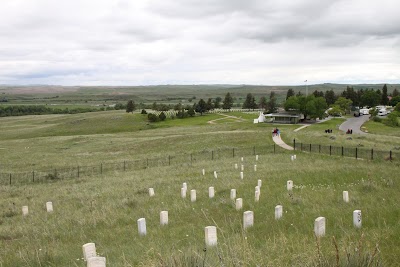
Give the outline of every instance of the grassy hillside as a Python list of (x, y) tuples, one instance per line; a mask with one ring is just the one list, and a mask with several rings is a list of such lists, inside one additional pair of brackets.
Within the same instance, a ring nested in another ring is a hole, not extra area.
[[(294, 266), (308, 266), (312, 265), (335, 266), (337, 259), (343, 266), (349, 262), (350, 266), (365, 266), (379, 262), (385, 266), (395, 266), (400, 253), (399, 194), (400, 188), (390, 163), (380, 163), (298, 154), (296, 162), (291, 162), (288, 154), (262, 155), (257, 163), (254, 157), (245, 157), (244, 181), (239, 179), (239, 172), (233, 168), (234, 163), (241, 164), (239, 158), (226, 160), (199, 162), (192, 166), (187, 165), (147, 169), (142, 171), (123, 173), (113, 173), (108, 175), (22, 186), (0, 186), (1, 203), (0, 265), (5, 266), (86, 266), (82, 259), (82, 244), (95, 241), (98, 253), (107, 257), (107, 266)], [(204, 227), (211, 225), (218, 226), (218, 246), (204, 251)], [(327, 221), (326, 237), (316, 240), (313, 234), (313, 221), (319, 216), (325, 216)], [(189, 196), (185, 199), (180, 198), (180, 189), (183, 182), (188, 182), (188, 189), (197, 189), (197, 201), (192, 203)], [(245, 231), (241, 228), (244, 210), (254, 211), (255, 226)], [(243, 198), (244, 205), (243, 210), (236, 211), (228, 195), (232, 188), (237, 189), (237, 197)], [(352, 211), (361, 208), (363, 218), (361, 230), (352, 226)], [(138, 236), (136, 219), (146, 218), (148, 235)], [(162, 209), (169, 211), (169, 225), (163, 227), (159, 226), (159, 213)], [(258, 179), (262, 180), (261, 195), (259, 203), (254, 202), (254, 189)], [(283, 205), (283, 218), (279, 221), (274, 220), (274, 207), (279, 204)], [(294, 181), (295, 187), (291, 194), (286, 191), (286, 181), (290, 179)], [(215, 199), (208, 199), (208, 186), (215, 186), (216, 194)], [(54, 213), (47, 213), (44, 206), (47, 201), (53, 201)], [(350, 203), (343, 203), (342, 190), (349, 190)], [(29, 216), (22, 217), (20, 210), (23, 205), (29, 205)], [(155, 188), (155, 196), (151, 198), (147, 194), (149, 186)], [(214, 169), (219, 173), (218, 179), (212, 178)], [(200, 175), (203, 167), (206, 171), (206, 176)], [(253, 164), (257, 164), (257, 173), (253, 169)], [(333, 242), (334, 236), (338, 251)]]

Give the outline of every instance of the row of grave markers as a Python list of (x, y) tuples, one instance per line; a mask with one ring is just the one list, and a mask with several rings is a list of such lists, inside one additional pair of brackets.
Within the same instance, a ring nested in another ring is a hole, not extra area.
[[(52, 202), (46, 202), (46, 208), (47, 212), (53, 212), (53, 206)], [(29, 207), (27, 206), (22, 206), (22, 213), (25, 217), (26, 216), (29, 214)]]

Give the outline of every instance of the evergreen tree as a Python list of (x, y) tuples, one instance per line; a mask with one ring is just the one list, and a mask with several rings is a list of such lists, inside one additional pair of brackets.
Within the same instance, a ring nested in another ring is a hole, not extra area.
[(382, 90), (381, 103), (381, 104), (386, 106), (387, 104), (388, 106), (388, 101), (387, 86), (385, 83)]
[(188, 112), (187, 112), (190, 117), (196, 116), (195, 115), (195, 110), (191, 107), (189, 107)]
[(252, 107), (252, 103), (253, 97), (251, 93), (248, 93), (242, 107), (244, 109), (251, 109)]
[(327, 105), (329, 106), (335, 103), (336, 99), (336, 96), (333, 90), (333, 89), (330, 90), (325, 92), (325, 97)]
[(271, 113), (275, 113), (277, 111), (277, 107), (276, 102), (275, 92), (271, 91), (268, 103), (267, 104), (268, 111), (266, 112)]
[(392, 93), (392, 97), (395, 97), (400, 95), (400, 94), (396, 88), (395, 88)]
[(212, 100), (213, 99), (209, 98), (206, 104), (206, 108), (208, 112), (209, 111), (213, 109), (213, 105)]
[(159, 119), (162, 121), (164, 121), (166, 118), (166, 116), (164, 112), (161, 112), (159, 115)]
[(202, 115), (207, 111), (206, 106), (206, 102), (202, 99), (200, 99), (196, 106), (195, 111), (201, 114)]
[(302, 91), (298, 91), (298, 93), (296, 95), (297, 97), (302, 96), (304, 95), (300, 92)]
[(294, 92), (294, 90), (290, 88), (287, 92), (286, 99), (287, 101), (288, 99), (288, 98), (295, 95)]
[(230, 110), (232, 108), (233, 104), (233, 99), (229, 92), (228, 92), (225, 97), (223, 103), (222, 108), (224, 109), (228, 109)]
[(267, 108), (267, 103), (266, 96), (265, 98), (264, 96), (260, 98), (259, 105), (258, 104), (259, 108), (260, 108), (264, 110), (268, 109)]
[(136, 109), (135, 104), (133, 100), (129, 100), (127, 104), (126, 111), (128, 114), (129, 112), (134, 113), (132, 112)]
[(314, 96), (317, 97), (324, 97), (324, 93), (321, 91), (315, 90), (313, 93)]

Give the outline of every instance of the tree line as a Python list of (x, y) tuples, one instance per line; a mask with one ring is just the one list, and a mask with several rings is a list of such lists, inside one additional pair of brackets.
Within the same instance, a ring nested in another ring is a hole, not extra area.
[(35, 115), (58, 114), (72, 114), (92, 112), (99, 111), (99, 109), (91, 108), (67, 108), (63, 109), (57, 108), (52, 108), (42, 105), (33, 106), (27, 105), (12, 105), (8, 106), (0, 106), (0, 117), (14, 116)]

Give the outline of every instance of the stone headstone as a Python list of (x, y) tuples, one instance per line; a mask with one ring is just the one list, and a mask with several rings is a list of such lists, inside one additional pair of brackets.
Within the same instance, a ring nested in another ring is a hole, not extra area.
[(236, 162), (234, 166), (236, 170), (237, 168), (238, 170), (238, 164)]
[(245, 161), (244, 160), (243, 156), (242, 158), (241, 156), (241, 162)]
[(185, 181), (182, 185), (182, 189), (183, 187), (186, 191), (187, 189), (187, 183)]
[(29, 211), (28, 206), (22, 206), (22, 212), (23, 216), (24, 216), (28, 215)]
[(277, 220), (281, 218), (283, 214), (283, 209), (282, 205), (277, 205), (275, 208), (275, 219)]
[(243, 203), (243, 202), (242, 198), (237, 198), (235, 204), (236, 210), (238, 210), (242, 209)]
[(196, 200), (196, 190), (192, 189), (190, 192), (191, 200), (191, 202), (195, 202)]
[(53, 206), (52, 202), (46, 202), (46, 206), (47, 212), (53, 212)]
[(161, 211), (160, 214), (160, 225), (167, 225), (168, 223), (168, 211)]
[(260, 191), (255, 191), (255, 202), (258, 202), (260, 197)]
[(255, 191), (259, 191), (260, 193), (260, 188), (257, 184), (257, 186), (255, 186)]
[(214, 192), (214, 187), (209, 187), (209, 198), (214, 198), (215, 190)]
[(317, 237), (321, 237), (325, 235), (326, 226), (326, 222), (325, 217), (317, 217), (319, 218), (315, 219), (314, 226), (314, 232)]
[(292, 154), (291, 159), (291, 161), (294, 161), (294, 156)]
[(256, 155), (256, 161), (258, 161), (259, 157), (260, 156)]
[(293, 189), (293, 181), (292, 180), (288, 180), (287, 183), (287, 190), (289, 190), (289, 191)]
[(146, 226), (146, 222), (145, 218), (141, 218), (137, 220), (138, 227), (138, 231), (139, 235), (146, 235), (147, 233)]
[(257, 169), (257, 165), (254, 165), (254, 170), (256, 173)]
[(149, 188), (149, 196), (152, 197), (155, 195), (154, 190), (154, 188)]
[(244, 179), (244, 173), (242, 172), (240, 172), (240, 179)]
[(295, 161), (296, 159), (296, 155), (293, 155), (294, 159)]
[(233, 200), (236, 198), (236, 189), (231, 189), (230, 194), (230, 199)]
[(244, 171), (244, 165), (242, 163), (241, 167), (241, 171)]
[(214, 178), (216, 178), (217, 180), (218, 176), (218, 175), (216, 171), (214, 171)]
[(185, 188), (181, 188), (181, 196), (182, 198), (186, 198), (186, 194), (187, 190)]
[(262, 185), (262, 180), (260, 179), (258, 179), (258, 184), (257, 184), (260, 189)]
[(204, 177), (205, 173), (205, 169), (202, 169), (202, 174)]
[(353, 213), (353, 225), (357, 228), (361, 228), (362, 224), (362, 219), (361, 210), (354, 210)]
[(343, 201), (347, 203), (349, 202), (349, 196), (348, 191), (343, 191)]
[(253, 226), (254, 224), (254, 215), (253, 211), (245, 211), (243, 214), (243, 228), (246, 229)]
[(217, 245), (217, 230), (215, 226), (209, 226), (205, 227), (205, 240), (206, 246), (213, 246)]
[(106, 267), (106, 258), (104, 257), (92, 257), (88, 259), (87, 263), (87, 267)]
[(96, 250), (95, 243), (87, 243), (82, 246), (83, 253), (83, 257), (85, 261), (92, 257), (96, 257)]

